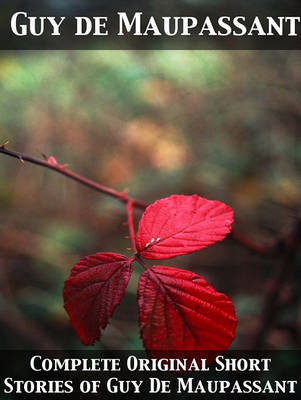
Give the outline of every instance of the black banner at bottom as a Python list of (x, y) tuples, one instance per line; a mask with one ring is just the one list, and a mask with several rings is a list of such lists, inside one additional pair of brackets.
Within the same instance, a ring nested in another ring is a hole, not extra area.
[(239, 398), (258, 399), (262, 398), (301, 399), (300, 377), (301, 373), (301, 350), (265, 351), (229, 351), (225, 354), (189, 352), (155, 353), (151, 358), (141, 351), (102, 351), (98, 350), (78, 351), (16, 351), (2, 350), (1, 355), (1, 390), (0, 399), (47, 398), (112, 398), (173, 398), (230, 399)]

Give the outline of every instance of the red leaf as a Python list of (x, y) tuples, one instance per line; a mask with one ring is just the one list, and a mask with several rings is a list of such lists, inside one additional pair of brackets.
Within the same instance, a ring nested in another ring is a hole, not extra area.
[(223, 203), (206, 199), (195, 195), (190, 196), (180, 195), (172, 195), (170, 197), (156, 201), (146, 209), (140, 221), (136, 241), (137, 249), (144, 258), (151, 259), (165, 259), (190, 253), (201, 249), (221, 240), (230, 232), (233, 221), (233, 212), (231, 208)]
[(146, 349), (150, 351), (161, 350), (217, 350), (222, 351), (226, 350), (233, 340), (236, 326), (235, 310), (231, 301), (227, 296), (214, 290), (205, 280), (193, 272), (165, 266), (154, 266), (143, 273), (140, 278), (138, 292), (139, 319), (141, 334)]
[(69, 316), (72, 325), (83, 344), (90, 345), (101, 336), (101, 330), (106, 327), (109, 318), (113, 313), (116, 307), (120, 302), (128, 283), (132, 270), (131, 261), (126, 257), (122, 255), (111, 253), (98, 253), (88, 256), (81, 260), (73, 267), (70, 277), (66, 280), (63, 293), (64, 299), (64, 306)]

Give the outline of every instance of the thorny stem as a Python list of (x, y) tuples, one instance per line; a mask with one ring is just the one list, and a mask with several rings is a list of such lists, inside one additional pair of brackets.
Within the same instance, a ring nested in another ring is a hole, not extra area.
[[(7, 142), (0, 146), (0, 153), (19, 159), (23, 164), (25, 160), (30, 163), (42, 166), (57, 172), (97, 191), (108, 195), (119, 200), (127, 205), (127, 204), (131, 203), (131, 207), (134, 207), (143, 210), (149, 205), (145, 203), (127, 196), (125, 192), (120, 192), (95, 182), (80, 175), (68, 169), (64, 166), (51, 162), (37, 158), (28, 156), (22, 153), (7, 149), (6, 146)], [(232, 229), (231, 237), (237, 242), (252, 251), (260, 255), (274, 255), (276, 246), (266, 246), (255, 243), (240, 233)], [(132, 244), (133, 246), (133, 240), (131, 236)]]
[(147, 204), (131, 198), (127, 196), (125, 192), (119, 192), (113, 189), (97, 183), (78, 174), (68, 169), (64, 166), (48, 162), (49, 161), (28, 156), (24, 154), (12, 150), (6, 149), (5, 144), (0, 147), (0, 152), (7, 155), (18, 159), (22, 162), (26, 161), (34, 164), (42, 166), (57, 172), (98, 191), (108, 195), (115, 198), (124, 203), (131, 201), (133, 206), (142, 210), (146, 208)]
[(127, 214), (128, 218), (128, 224), (130, 239), (131, 239), (132, 249), (135, 253), (136, 251), (136, 247), (135, 232), (133, 218), (133, 202), (134, 201), (130, 200), (126, 203)]

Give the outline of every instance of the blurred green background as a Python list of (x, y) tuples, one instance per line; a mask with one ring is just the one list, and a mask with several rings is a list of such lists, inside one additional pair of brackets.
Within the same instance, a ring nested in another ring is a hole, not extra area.
[[(288, 231), (300, 211), (301, 185), (301, 52), (267, 51), (83, 51), (79, 52), (45, 51), (41, 52), (1, 52), (0, 64), (0, 143), (10, 140), (9, 147), (33, 156), (54, 155), (58, 162), (87, 177), (120, 190), (128, 189), (131, 196), (149, 202), (176, 193), (193, 194), (226, 202), (234, 208), (236, 229), (258, 243), (271, 243), (280, 233)], [(62, 288), (72, 266), (83, 256), (99, 251), (111, 251), (129, 254), (125, 210), (118, 202), (45, 169), (0, 155), (0, 348), (23, 349), (38, 348), (82, 348), (62, 306)], [(166, 261), (165, 265), (189, 268), (205, 277), (216, 289), (227, 294), (235, 304), (239, 321), (237, 336), (232, 348), (246, 348), (258, 326), (268, 283), (279, 262), (277, 258), (255, 255), (228, 237), (221, 243), (191, 255)], [(301, 313), (300, 308), (300, 251), (296, 256), (290, 277), (279, 294), (283, 299), (281, 307), (265, 336), (263, 346), (269, 348), (300, 348)], [(127, 292), (96, 348), (119, 349), (142, 349), (137, 320), (136, 290), (140, 267), (136, 265)]]

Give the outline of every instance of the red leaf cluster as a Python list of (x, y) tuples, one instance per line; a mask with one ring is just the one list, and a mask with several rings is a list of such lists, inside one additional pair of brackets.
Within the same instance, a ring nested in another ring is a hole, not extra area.
[[(166, 259), (200, 250), (222, 239), (230, 232), (233, 221), (233, 210), (220, 201), (213, 201), (197, 196), (174, 195), (155, 202), (147, 208), (141, 218), (136, 239), (137, 254), (131, 259), (115, 253), (99, 253), (86, 257), (73, 267), (70, 277), (66, 280), (64, 290), (65, 309), (69, 315), (70, 321), (83, 344), (91, 344), (100, 337), (102, 331), (106, 326), (110, 317), (119, 303), (126, 289), (132, 270), (132, 261), (142, 259)], [(236, 326), (235, 310), (231, 301), (227, 296), (216, 291), (201, 277), (190, 271), (164, 266), (154, 266), (147, 269), (140, 277), (138, 291), (138, 300), (140, 331), (146, 349), (151, 351), (158, 350), (226, 350), (233, 340)]]

